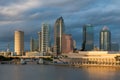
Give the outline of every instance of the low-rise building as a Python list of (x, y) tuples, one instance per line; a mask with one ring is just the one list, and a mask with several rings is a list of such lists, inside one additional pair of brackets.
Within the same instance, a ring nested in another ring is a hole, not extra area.
[(35, 51), (33, 52), (26, 52), (25, 56), (44, 56), (39, 52)]
[(69, 62), (71, 65), (75, 65), (80, 66), (85, 65), (92, 66), (90, 65), (94, 66), (92, 65), (97, 66), (120, 66), (120, 53), (119, 52), (115, 52), (101, 51), (82, 51), (78, 53), (74, 53), (66, 54), (70, 60)]

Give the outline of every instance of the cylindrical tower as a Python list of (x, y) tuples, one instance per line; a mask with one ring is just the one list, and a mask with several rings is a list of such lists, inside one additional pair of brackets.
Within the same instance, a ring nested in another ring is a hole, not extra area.
[(15, 31), (14, 38), (14, 48), (16, 55), (22, 56), (21, 55), (23, 54), (24, 50), (24, 32), (22, 31)]

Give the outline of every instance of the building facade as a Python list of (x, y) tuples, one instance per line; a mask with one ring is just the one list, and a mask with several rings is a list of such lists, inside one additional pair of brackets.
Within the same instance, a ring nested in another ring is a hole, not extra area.
[(30, 51), (39, 51), (39, 46), (38, 39), (35, 39), (31, 38), (30, 43)]
[(62, 53), (68, 53), (73, 52), (73, 40), (71, 35), (69, 34), (63, 34), (62, 37)]
[(39, 49), (38, 50), (40, 53), (41, 49), (41, 40), (42, 42), (41, 37), (41, 32), (38, 32), (38, 43)]
[(43, 53), (44, 53), (45, 56), (48, 51), (50, 47), (50, 28), (48, 24), (43, 24), (42, 23), (41, 32), (39, 32), (39, 51)]
[(119, 51), (119, 44), (115, 42), (112, 42), (111, 45), (111, 51)]
[(23, 55), (24, 51), (24, 32), (22, 31), (15, 31), (14, 36), (14, 52), (17, 53), (15, 54), (19, 56)]
[(78, 48), (76, 46), (76, 42), (77, 41), (73, 40), (73, 49), (74, 49)]
[(58, 55), (62, 53), (62, 35), (63, 35), (65, 30), (64, 25), (64, 21), (62, 17), (61, 17), (57, 19), (54, 26), (54, 52), (57, 56)]
[(67, 62), (71, 65), (80, 67), (81, 66), (120, 66), (120, 53), (119, 52), (115, 53), (117, 52), (114, 53), (106, 51), (82, 51), (78, 53), (65, 54), (68, 56), (69, 62)]
[(111, 49), (111, 33), (107, 27), (103, 27), (103, 28), (100, 32), (100, 50), (106, 51), (110, 51)]
[(83, 26), (83, 38), (82, 51), (90, 51), (94, 49), (94, 29), (92, 25), (91, 24), (87, 24)]

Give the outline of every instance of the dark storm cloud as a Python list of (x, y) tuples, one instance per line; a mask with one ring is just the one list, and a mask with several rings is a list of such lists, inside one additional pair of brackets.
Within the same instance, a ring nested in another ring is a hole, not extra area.
[[(22, 30), (25, 32), (26, 36), (26, 41), (30, 39), (31, 36), (36, 35), (36, 34), (40, 29), (41, 24), (45, 22), (49, 23), (53, 29), (54, 24), (56, 19), (61, 16), (63, 16), (65, 22), (66, 32), (67, 33), (72, 34), (74, 39), (80, 44), (82, 43), (82, 26), (89, 23), (94, 25), (95, 27), (95, 32), (97, 32), (101, 30), (104, 25), (108, 26), (113, 34), (111, 35), (114, 35), (113, 39), (118, 39), (118, 43), (120, 39), (119, 31), (117, 31), (120, 30), (119, 24), (120, 25), (119, 20), (120, 22), (120, 7), (119, 9), (120, 1), (118, 0), (49, 0), (51, 1), (45, 0), (0, 0), (0, 34), (1, 32), (0, 36), (1, 40), (0, 41), (4, 41), (5, 40), (1, 39), (6, 37), (7, 40), (7, 36), (9, 39), (8, 32), (13, 36), (15, 30)], [(95, 35), (97, 36), (100, 34), (98, 33)], [(97, 42), (99, 37), (96, 38)], [(5, 37), (2, 36), (3, 33)], [(116, 28), (116, 29), (113, 28), (117, 27)], [(79, 35), (79, 39), (78, 37)]]

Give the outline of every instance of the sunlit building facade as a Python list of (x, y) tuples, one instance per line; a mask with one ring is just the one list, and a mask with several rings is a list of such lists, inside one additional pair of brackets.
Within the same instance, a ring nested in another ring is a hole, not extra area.
[(81, 67), (79, 66), (120, 66), (120, 53), (119, 52), (115, 52), (103, 51), (81, 51), (75, 54), (75, 53), (68, 54), (64, 54), (68, 56), (68, 59), (70, 59), (69, 62), (70, 65)]
[(64, 27), (64, 21), (62, 17), (61, 17), (57, 19), (54, 26), (54, 52), (57, 56), (58, 55), (62, 53), (62, 35), (63, 35), (65, 30)]
[(68, 53), (73, 52), (73, 40), (71, 35), (69, 34), (63, 34), (62, 37), (62, 53)]
[(15, 54), (19, 56), (23, 55), (24, 51), (24, 32), (22, 31), (15, 31), (14, 36), (14, 52), (17, 53)]

